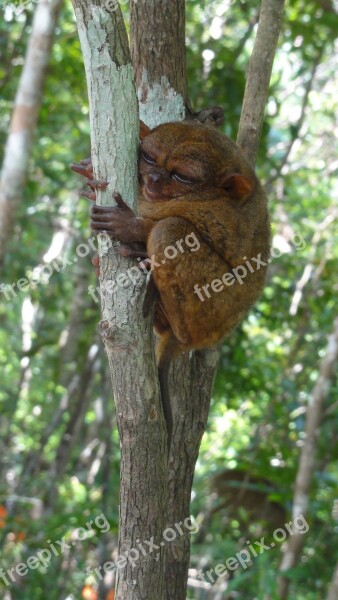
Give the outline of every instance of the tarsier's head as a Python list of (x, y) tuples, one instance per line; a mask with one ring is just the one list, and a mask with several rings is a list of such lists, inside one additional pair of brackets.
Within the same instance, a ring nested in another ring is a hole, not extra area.
[(246, 161), (236, 144), (224, 135), (213, 128), (187, 122), (161, 124), (152, 131), (141, 122), (139, 171), (142, 194), (146, 200), (156, 202), (177, 199), (188, 194), (193, 198), (205, 200), (210, 200), (213, 191), (219, 195), (221, 189), (225, 195), (238, 202), (249, 198), (257, 182), (254, 172)]

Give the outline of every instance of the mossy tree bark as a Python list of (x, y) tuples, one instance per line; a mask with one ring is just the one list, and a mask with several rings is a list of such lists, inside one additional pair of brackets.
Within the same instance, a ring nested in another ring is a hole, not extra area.
[[(111, 247), (102, 239), (100, 265), (102, 319), (100, 327), (110, 366), (121, 449), (121, 475), (118, 583), (116, 593), (117, 600), (157, 600), (162, 595), (163, 579), (163, 549), (160, 543), (165, 524), (166, 506), (166, 432), (161, 408), (155, 363), (151, 319), (141, 318), (146, 276), (136, 271), (135, 263), (119, 257), (118, 244)], [(107, 189), (97, 192), (97, 203), (103, 205), (114, 204), (113, 193), (118, 192), (131, 207), (137, 210), (137, 180), (138, 114), (133, 72), (124, 22), (119, 8), (113, 11), (98, 0), (73, 0), (86, 71), (90, 108), (92, 159), (95, 178), (108, 181)], [(143, 542), (152, 540), (159, 550), (153, 551)], [(140, 543), (149, 551), (144, 555), (140, 552)]]

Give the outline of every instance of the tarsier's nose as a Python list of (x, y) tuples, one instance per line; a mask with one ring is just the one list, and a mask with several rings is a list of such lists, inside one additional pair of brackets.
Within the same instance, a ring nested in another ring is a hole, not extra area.
[(158, 184), (161, 180), (161, 174), (157, 172), (152, 172), (148, 174), (148, 181), (153, 184)]

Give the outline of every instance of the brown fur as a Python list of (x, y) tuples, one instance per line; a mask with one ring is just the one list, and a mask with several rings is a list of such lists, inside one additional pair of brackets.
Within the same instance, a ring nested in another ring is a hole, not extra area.
[[(194, 284), (204, 286), (240, 265), (245, 265), (245, 260), (260, 255), (265, 263), (269, 254), (269, 224), (266, 197), (254, 172), (236, 145), (229, 139), (217, 131), (200, 125), (183, 123), (171, 123), (160, 126), (145, 136), (141, 144), (141, 152), (156, 160), (156, 165), (150, 165), (140, 156), (141, 193), (140, 212), (146, 232), (145, 242), (148, 256), (155, 255), (157, 263), (166, 263), (153, 270), (152, 275), (160, 297), (157, 312), (161, 314), (161, 320), (156, 315), (154, 324), (160, 336), (157, 355), (159, 363), (187, 350), (209, 347), (224, 338), (242, 318), (261, 292), (266, 271), (265, 267), (247, 274), (242, 283), (236, 282), (217, 294), (208, 288), (211, 296), (202, 302), (194, 291)], [(164, 251), (167, 246), (171, 246), (191, 233), (195, 235), (201, 246), (195, 253), (186, 248), (184, 253), (178, 252), (177, 257), (171, 260), (166, 259)], [(189, 185), (173, 180), (170, 174), (176, 171), (180, 175), (198, 179), (196, 183)], [(153, 173), (160, 175), (158, 182), (149, 181)], [(166, 318), (167, 330), (163, 327)]]

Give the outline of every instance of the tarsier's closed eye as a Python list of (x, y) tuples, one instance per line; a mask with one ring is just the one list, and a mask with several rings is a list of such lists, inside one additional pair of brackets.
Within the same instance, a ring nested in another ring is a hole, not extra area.
[(195, 179), (195, 178), (184, 175), (175, 171), (171, 173), (171, 177), (175, 180), (181, 183), (183, 183), (189, 185), (195, 184), (199, 183), (199, 180)]
[(144, 161), (149, 164), (152, 165), (156, 165), (156, 160), (153, 158), (143, 150), (141, 150), (141, 155)]

